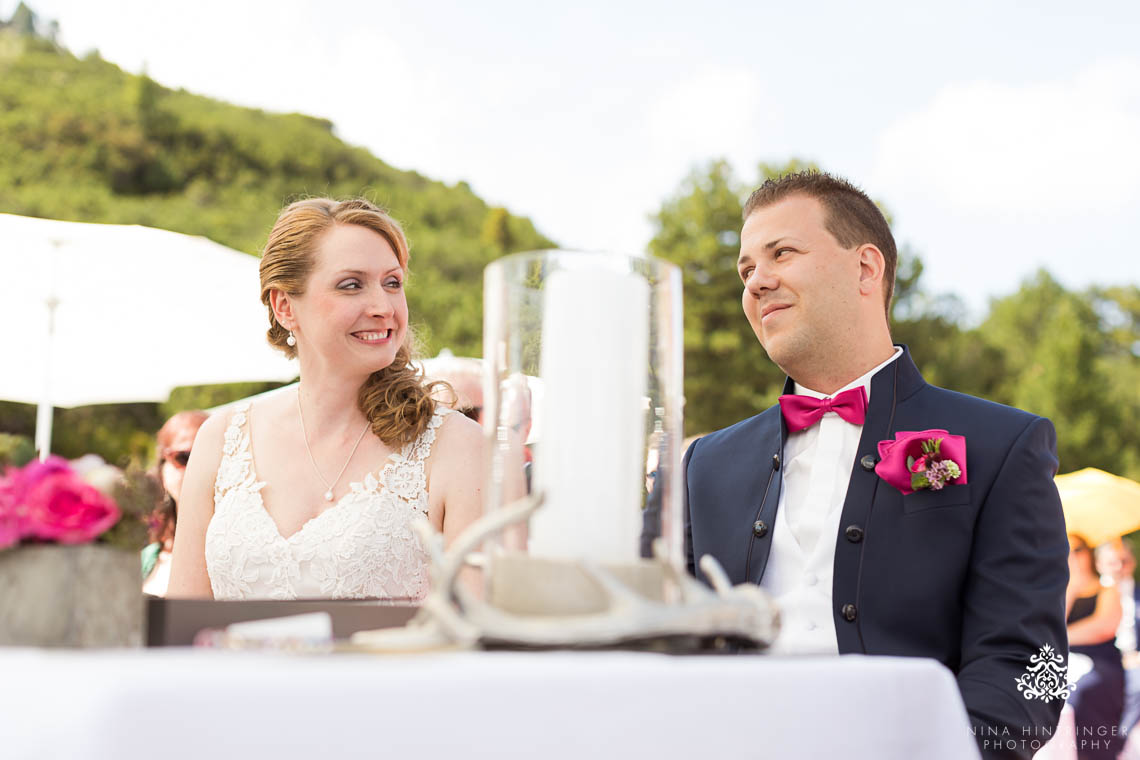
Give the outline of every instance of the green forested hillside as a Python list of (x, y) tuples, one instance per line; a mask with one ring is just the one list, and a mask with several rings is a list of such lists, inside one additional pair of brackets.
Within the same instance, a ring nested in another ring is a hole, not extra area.
[(462, 182), (453, 188), (410, 171), (397, 170), (363, 149), (339, 141), (329, 121), (298, 114), (273, 114), (166, 88), (143, 75), (130, 74), (93, 54), (81, 59), (45, 40), (8, 29), (0, 30), (0, 212), (79, 221), (135, 223), (205, 236), (242, 251), (256, 254), (283, 203), (306, 195), (365, 196), (386, 207), (404, 224), (412, 245), (412, 282), (409, 291), (410, 308), (429, 352), (447, 346), (459, 354), (478, 354), (481, 349), (481, 288), (481, 270), (490, 261), (510, 251), (550, 246), (529, 221), (485, 203)]
[[(508, 252), (552, 246), (527, 220), (485, 203), (463, 182), (451, 187), (411, 171), (397, 170), (367, 151), (339, 140), (330, 121), (299, 114), (274, 114), (164, 87), (145, 76), (127, 73), (93, 53), (80, 58), (54, 43), (59, 29), (21, 4), (9, 21), (0, 20), (0, 212), (76, 221), (141, 224), (204, 236), (241, 251), (256, 255), (283, 204), (311, 195), (364, 196), (388, 208), (404, 225), (412, 250), (409, 308), (424, 352), (432, 355), (445, 346), (460, 355), (481, 355), (483, 267)], [(180, 409), (215, 405), (265, 388), (249, 383), (176, 391), (168, 404), (121, 404), (57, 411), (53, 450), (69, 457), (92, 451), (112, 461), (147, 456), (153, 434), (168, 414)], [(0, 402), (0, 432), (30, 437), (34, 430), (34, 406)], [(27, 443), (0, 435), (0, 463), (7, 449)]]

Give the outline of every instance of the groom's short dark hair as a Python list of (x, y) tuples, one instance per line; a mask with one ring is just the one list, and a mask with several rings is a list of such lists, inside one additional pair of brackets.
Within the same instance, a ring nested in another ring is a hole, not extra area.
[(743, 214), (745, 220), (756, 210), (776, 203), (792, 195), (800, 194), (815, 198), (824, 207), (826, 228), (844, 248), (851, 248), (868, 243), (875, 245), (885, 257), (884, 286), (884, 299), (888, 317), (893, 294), (897, 264), (897, 248), (888, 223), (879, 208), (863, 191), (844, 179), (820, 171), (804, 171), (784, 175), (767, 181), (752, 193), (745, 204)]

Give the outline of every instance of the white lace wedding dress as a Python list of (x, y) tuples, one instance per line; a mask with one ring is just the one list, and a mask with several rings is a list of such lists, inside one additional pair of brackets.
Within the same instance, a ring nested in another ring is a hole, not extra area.
[(438, 406), (426, 430), (414, 441), (392, 455), (375, 476), (370, 472), (361, 483), (352, 483), (348, 494), (286, 539), (264, 507), (260, 490), (266, 485), (256, 479), (248, 429), (249, 403), (235, 410), (225, 433), (223, 454), (215, 481), (214, 512), (207, 529), (205, 543), (206, 565), (215, 599), (367, 598), (371, 597), (420, 599), (428, 592), (428, 557), (411, 528), (412, 517), (428, 512), (428, 497), (424, 467), (443, 417), (452, 411)]

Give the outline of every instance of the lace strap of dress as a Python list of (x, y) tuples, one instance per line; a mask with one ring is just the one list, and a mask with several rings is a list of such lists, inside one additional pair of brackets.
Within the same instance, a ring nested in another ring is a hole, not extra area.
[(228, 491), (238, 486), (255, 487), (248, 429), (248, 416), (251, 402), (246, 402), (235, 408), (224, 434), (223, 454), (215, 482), (215, 501)]
[(444, 418), (454, 411), (437, 405), (432, 417), (424, 431), (413, 441), (403, 447), (399, 453), (392, 452), (380, 475), (380, 482), (384, 488), (398, 498), (426, 510), (427, 483), (425, 469), (425, 462), (430, 455), (437, 431)]
[(401, 456), (410, 461), (426, 462), (430, 455), (432, 446), (436, 438), (437, 430), (447, 415), (454, 413), (452, 409), (437, 404), (426, 429), (411, 443), (404, 446), (401, 452)]

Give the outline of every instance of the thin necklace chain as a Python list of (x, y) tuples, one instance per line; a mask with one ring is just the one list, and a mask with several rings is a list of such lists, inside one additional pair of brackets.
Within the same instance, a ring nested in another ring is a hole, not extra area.
[(298, 388), (297, 399), (298, 411), (305, 445), (314, 470), (321, 482), (326, 488), (324, 498), (328, 501), (332, 501), (334, 488), (343, 474), (368, 430), (372, 427), (370, 420), (365, 426), (353, 447), (346, 461), (331, 484), (325, 481), (315, 460), (309, 444), (300, 400), (300, 393)]

